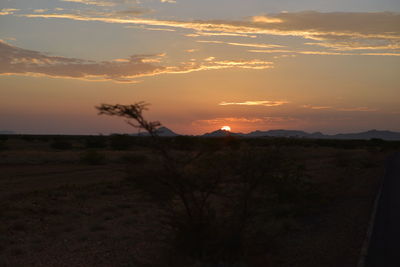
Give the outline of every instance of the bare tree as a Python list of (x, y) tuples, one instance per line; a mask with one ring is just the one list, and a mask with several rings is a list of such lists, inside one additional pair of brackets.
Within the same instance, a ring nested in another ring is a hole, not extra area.
[[(169, 148), (159, 136), (157, 130), (162, 124), (157, 121), (147, 121), (143, 116), (143, 112), (147, 110), (148, 104), (144, 102), (139, 102), (132, 105), (115, 105), (103, 104), (96, 107), (101, 114), (126, 118), (129, 125), (147, 131), (153, 142), (151, 147), (162, 159), (162, 170), (157, 172), (157, 166), (152, 166), (153, 173), (148, 172), (142, 180), (138, 177), (132, 177), (139, 187), (158, 201), (167, 213), (166, 223), (175, 234), (175, 245), (180, 251), (199, 262), (206, 261), (217, 262), (221, 261), (240, 260), (246, 230), (251, 222), (255, 218), (261, 203), (268, 200), (267, 193), (277, 177), (282, 181), (286, 181), (291, 168), (282, 168), (280, 159), (275, 151), (268, 152), (264, 149), (243, 149), (233, 152), (228, 149), (218, 151), (213, 149), (207, 153), (199, 152), (192, 155), (183, 155)], [(164, 194), (168, 195), (167, 199), (160, 197)]]

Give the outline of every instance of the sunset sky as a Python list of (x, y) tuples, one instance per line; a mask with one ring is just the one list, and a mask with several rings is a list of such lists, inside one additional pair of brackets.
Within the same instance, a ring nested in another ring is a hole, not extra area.
[(181, 134), (200, 134), (228, 126), (235, 132), (248, 132), (256, 130), (291, 129), (329, 133), (366, 131), (372, 129), (400, 131), (400, 2), (395, 0), (168, 0), (0, 0), (0, 129), (31, 134), (98, 134), (137, 132), (120, 119), (97, 115), (94, 107), (102, 103), (117, 104), (129, 104), (144, 100), (151, 104), (146, 116)]

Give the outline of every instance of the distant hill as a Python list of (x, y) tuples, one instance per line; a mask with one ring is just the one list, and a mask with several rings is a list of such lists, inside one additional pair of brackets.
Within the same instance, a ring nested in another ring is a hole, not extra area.
[(14, 131), (0, 131), (0, 135), (11, 135), (16, 134)]
[(234, 136), (246, 136), (246, 134), (238, 133), (236, 133), (220, 129), (213, 132), (202, 135), (202, 137), (217, 137)]
[(372, 138), (387, 140), (400, 140), (400, 134), (399, 132), (385, 131), (374, 130), (370, 130), (370, 131), (358, 133), (344, 134), (337, 134), (329, 137), (333, 137), (335, 139), (374, 139)]
[(261, 131), (257, 131), (259, 130), (255, 131), (245, 135), (247, 137), (264, 137), (268, 136), (279, 137), (306, 137), (310, 134), (303, 131), (291, 130), (277, 130)]
[(213, 132), (204, 134), (204, 135), (201, 136), (205, 137), (222, 137), (229, 136), (232, 134), (228, 131), (227, 131), (219, 129), (220, 130), (217, 130)]
[[(169, 129), (170, 128), (165, 127), (161, 127), (157, 129), (157, 133), (159, 136), (166, 137), (173, 137), (178, 136), (180, 135), (176, 133)], [(150, 135), (146, 132), (142, 132), (144, 133), (132, 134), (135, 136), (148, 136)]]
[(322, 139), (361, 140), (377, 139), (390, 140), (400, 140), (400, 132), (385, 131), (373, 130), (357, 133), (351, 133), (331, 135), (325, 135), (320, 132), (308, 133), (303, 131), (295, 130), (286, 130), (280, 129), (276, 130), (260, 131), (258, 130), (247, 134), (237, 133), (230, 132), (222, 130), (217, 130), (213, 132), (202, 135), (204, 137), (215, 137), (234, 136), (238, 136), (251, 138), (272, 137), (302, 138), (317, 139)]

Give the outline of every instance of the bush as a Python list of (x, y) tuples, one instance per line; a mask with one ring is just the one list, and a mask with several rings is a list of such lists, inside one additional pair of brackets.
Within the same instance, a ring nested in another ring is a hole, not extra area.
[(132, 147), (134, 143), (134, 139), (133, 137), (128, 135), (124, 135), (116, 134), (117, 135), (112, 135), (110, 138), (110, 145), (112, 149), (117, 150), (127, 150), (131, 148)]
[(80, 157), (81, 162), (92, 165), (100, 165), (105, 164), (106, 159), (104, 155), (104, 154), (97, 152), (99, 151), (93, 150), (89, 150), (84, 152), (83, 152)]
[(2, 140), (0, 140), (0, 152), (2, 150), (6, 150), (7, 148), (6, 143), (5, 145), (6, 142)]
[[(244, 261), (246, 251), (252, 250), (245, 244), (251, 244), (248, 239), (248, 234), (252, 221), (262, 221), (259, 216), (268, 214), (267, 203), (288, 199), (293, 202), (301, 198), (304, 187), (304, 168), (286, 160), (277, 148), (250, 148), (242, 145), (243, 142), (235, 138), (200, 139), (201, 147), (192, 152), (190, 148), (193, 139), (185, 138), (175, 138), (175, 148), (180, 148), (178, 152), (170, 149), (167, 143), (157, 136), (156, 128), (162, 125), (158, 122), (148, 122), (141, 115), (147, 104), (140, 102), (133, 105), (112, 105), (104, 104), (98, 108), (100, 114), (113, 115), (134, 120), (133, 126), (147, 130), (153, 151), (159, 157), (157, 162), (148, 162), (140, 167), (132, 166), (129, 180), (135, 187), (153, 200), (164, 212), (164, 216), (160, 220), (172, 236), (168, 236), (169, 244), (187, 267), (197, 263), (201, 266), (226, 266), (233, 266)], [(122, 148), (126, 149), (130, 139), (124, 136), (114, 136), (115, 140), (124, 140)], [(171, 265), (177, 266), (181, 263)]]
[(95, 148), (103, 148), (107, 147), (107, 142), (106, 137), (100, 136), (90, 136), (85, 139), (85, 147), (90, 149)]
[(58, 140), (54, 141), (50, 144), (51, 148), (58, 150), (69, 150), (73, 148), (72, 143), (68, 141), (62, 140)]
[(123, 154), (121, 157), (121, 161), (125, 163), (129, 163), (134, 165), (146, 163), (148, 161), (148, 157), (146, 155), (135, 153), (126, 153), (128, 154)]

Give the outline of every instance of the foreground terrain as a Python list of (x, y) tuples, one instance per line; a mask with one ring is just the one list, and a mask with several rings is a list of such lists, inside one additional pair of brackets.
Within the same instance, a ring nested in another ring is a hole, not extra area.
[[(125, 136), (104, 137), (8, 136), (0, 142), (0, 266), (213, 266), (205, 263), (212, 260), (205, 255), (198, 256), (181, 248), (177, 242), (176, 233), (192, 234), (175, 230), (170, 222), (183, 222), (179, 201), (172, 196), (162, 196), (166, 191), (155, 183), (150, 189), (137, 180), (149, 181), (161, 173), (159, 157), (151, 148), (151, 141), (145, 137), (133, 138)], [(182, 173), (205, 179), (217, 174), (225, 178), (213, 190), (207, 204), (207, 217), (203, 223), (211, 225), (206, 230), (214, 229), (215, 240), (201, 239), (212, 251), (214, 263), (219, 257), (232, 266), (356, 266), (365, 237), (373, 204), (383, 173), (384, 159), (398, 144), (374, 140), (361, 142), (335, 141), (295, 141), (287, 139), (247, 139), (221, 138), (208, 140), (192, 138), (171, 138), (163, 140), (164, 144), (177, 160), (204, 150), (196, 160), (201, 163), (188, 163)], [(280, 165), (271, 172), (263, 172), (263, 181), (248, 204), (249, 214), (240, 237), (240, 255), (231, 259), (213, 252), (228, 244), (219, 234), (217, 225), (232, 226), (232, 209), (228, 204), (238, 199), (237, 188), (243, 181), (233, 183), (231, 178), (252, 170), (264, 169), (271, 162)], [(174, 208), (168, 209), (159, 202), (173, 203)], [(171, 210), (176, 211), (174, 219), (170, 219)], [(185, 235), (180, 242), (188, 242)], [(232, 171), (239, 165), (240, 172)]]

